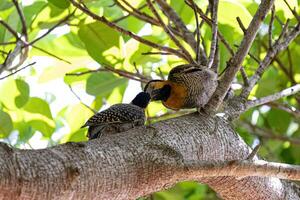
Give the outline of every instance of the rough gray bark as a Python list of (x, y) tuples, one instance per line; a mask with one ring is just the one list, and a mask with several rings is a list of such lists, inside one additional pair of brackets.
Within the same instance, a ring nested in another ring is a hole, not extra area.
[(300, 199), (297, 191), (291, 183), (274, 178), (252, 177), (243, 178), (238, 180), (232, 177), (209, 177), (204, 174), (185, 168), (192, 163), (200, 162), (216, 163), (228, 160), (236, 160), (245, 159), (249, 153), (249, 148), (225, 120), (218, 117), (210, 117), (197, 114), (193, 114), (160, 122), (148, 127), (140, 127), (127, 132), (114, 135), (107, 135), (102, 138), (83, 143), (71, 143), (40, 150), (24, 150), (12, 149), (4, 144), (0, 144), (0, 199), (132, 199), (169, 187), (179, 181), (186, 180), (196, 180), (210, 186), (225, 199)]

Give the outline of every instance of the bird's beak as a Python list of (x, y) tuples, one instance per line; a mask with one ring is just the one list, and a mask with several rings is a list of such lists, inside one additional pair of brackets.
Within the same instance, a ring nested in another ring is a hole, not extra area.
[(153, 90), (152, 90), (150, 94), (151, 98), (151, 100), (162, 100), (160, 99), (161, 97), (161, 89), (155, 89)]

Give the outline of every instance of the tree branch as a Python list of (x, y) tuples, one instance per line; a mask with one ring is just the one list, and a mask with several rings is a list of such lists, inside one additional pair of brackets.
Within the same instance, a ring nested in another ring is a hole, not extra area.
[(245, 110), (241, 111), (244, 112), (246, 110), (250, 109), (250, 108), (265, 104), (269, 102), (275, 101), (283, 97), (290, 96), (299, 92), (300, 90), (300, 84), (297, 84), (280, 92), (264, 97), (263, 97), (259, 99), (248, 101), (245, 104)]
[(37, 63), (36, 62), (32, 62), (34, 63), (31, 63), (19, 69), (18, 69), (15, 71), (3, 77), (0, 77), (0, 80), (6, 79), (7, 78), (19, 72), (19, 71), (23, 71), (22, 70), (27, 68), (28, 67), (33, 65)]
[(198, 174), (201, 178), (204, 177), (229, 176), (239, 178), (255, 176), (264, 177), (275, 177), (281, 179), (300, 180), (300, 166), (280, 163), (271, 162), (267, 162), (263, 160), (247, 161), (249, 160), (242, 160), (240, 161), (231, 161), (223, 162), (216, 164), (202, 164), (196, 163), (195, 166), (188, 167), (188, 170), (184, 174), (185, 177), (195, 178)]
[[(166, 1), (162, 0), (156, 0), (156, 2), (160, 7), (162, 10), (162, 11), (169, 19), (171, 21), (175, 24), (176, 27), (182, 35), (184, 40), (185, 41), (191, 46), (195, 53), (197, 53), (197, 41), (196, 41), (192, 32), (188, 30), (186, 26), (180, 17), (176, 12)], [(201, 51), (201, 59), (200, 57), (201, 63), (199, 64), (205, 65), (207, 61), (206, 55), (205, 55), (203, 50), (199, 50), (200, 53)]]
[[(300, 24), (299, 24), (295, 27), (294, 27), (292, 31), (288, 32), (288, 33), (284, 38), (282, 42), (278, 41), (282, 38), (280, 36), (278, 39), (273, 46), (273, 47), (268, 50), (267, 54), (263, 60), (260, 64), (254, 75), (250, 78), (248, 87), (244, 87), (242, 91), (240, 96), (244, 98), (247, 98), (250, 93), (252, 89), (259, 80), (267, 67), (270, 65), (271, 61), (275, 58), (278, 53), (286, 49), (291, 42), (300, 34)], [(286, 32), (284, 27), (282, 33)], [(288, 25), (284, 26), (287, 27), (287, 26)]]
[(152, 0), (147, 0), (147, 2), (148, 6), (159, 22), (160, 25), (169, 36), (171, 39), (175, 44), (181, 51), (185, 56), (187, 61), (190, 63), (194, 63), (194, 61), (193, 59), (187, 50), (183, 47), (179, 41), (166, 25), (163, 21), (161, 17), (159, 15), (151, 1)]
[[(113, 199), (117, 200), (126, 199), (135, 199), (166, 187), (183, 180), (196, 180), (209, 185), (224, 199), (235, 199), (252, 200), (254, 196), (257, 199), (300, 199), (292, 183), (280, 180), (274, 177), (299, 179), (299, 167), (295, 167), (276, 163), (268, 163), (264, 161), (231, 161), (235, 160), (244, 160), (250, 154), (251, 150), (233, 130), (228, 122), (218, 117), (212, 118), (202, 113), (180, 117), (153, 124), (149, 127), (138, 127), (127, 132), (111, 135), (105, 135), (100, 139), (96, 139), (88, 142), (70, 143), (40, 150), (21, 150), (13, 149), (0, 142), (0, 198), (15, 199), (22, 199), (30, 197), (34, 199)], [(257, 175), (262, 177), (244, 177)]]
[(104, 16), (99, 16), (90, 11), (89, 9), (79, 3), (78, 3), (74, 0), (70, 0), (70, 1), (73, 5), (79, 9), (87, 15), (100, 22), (106, 25), (123, 34), (127, 35), (136, 40), (144, 44), (153, 48), (155, 48), (162, 51), (168, 52), (177, 56), (181, 58), (186, 59), (184, 55), (184, 54), (177, 50), (164, 46), (162, 46), (148, 40), (144, 39), (133, 33), (127, 30), (126, 30), (112, 22), (108, 21)]
[(133, 80), (134, 80), (145, 83), (150, 82), (148, 81), (152, 80), (139, 73), (133, 73), (128, 71), (117, 69), (114, 68), (106, 64), (101, 66), (103, 67), (95, 70), (88, 70), (83, 72), (67, 73), (66, 72), (66, 76), (79, 76), (91, 73), (103, 72), (104, 71), (109, 71), (119, 75), (120, 76)]
[(217, 43), (218, 23), (218, 17), (217, 19), (218, 7), (219, 1), (217, 0), (210, 0), (211, 7), (210, 5), (211, 10), (212, 26), (212, 38), (210, 50), (210, 53), (207, 65), (208, 68), (211, 68), (214, 62), (215, 55), (216, 49), (218, 44)]
[(253, 133), (250, 133), (256, 136), (272, 140), (282, 141), (283, 142), (289, 142), (295, 145), (300, 145), (300, 139), (286, 136), (281, 133), (277, 133), (272, 130), (267, 129), (256, 126), (251, 124), (251, 123), (244, 121), (240, 122), (238, 122), (238, 125), (246, 129), (251, 132)]
[(243, 39), (237, 51), (233, 57), (229, 61), (227, 65), (227, 69), (224, 74), (221, 78), (217, 89), (212, 97), (208, 103), (205, 109), (212, 111), (216, 111), (219, 107), (228, 91), (234, 78), (236, 74), (240, 69), (243, 61), (247, 55), (252, 44), (256, 36), (257, 32), (265, 17), (273, 5), (274, 0), (263, 0), (259, 6), (259, 7), (248, 27)]

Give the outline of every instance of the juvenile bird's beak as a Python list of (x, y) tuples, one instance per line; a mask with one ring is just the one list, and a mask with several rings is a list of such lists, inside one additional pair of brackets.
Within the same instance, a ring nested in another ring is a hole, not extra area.
[(151, 91), (150, 95), (152, 100), (161, 100), (161, 89), (155, 89)]

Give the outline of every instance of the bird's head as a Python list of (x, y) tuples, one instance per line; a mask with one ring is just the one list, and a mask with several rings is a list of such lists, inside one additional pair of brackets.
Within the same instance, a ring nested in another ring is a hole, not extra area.
[(150, 94), (145, 92), (141, 92), (137, 94), (136, 97), (132, 100), (131, 104), (138, 106), (144, 109), (147, 107), (151, 99)]
[(146, 92), (150, 94), (151, 98), (151, 100), (157, 100), (166, 101), (169, 97), (171, 93), (171, 86), (169, 82), (168, 81), (160, 80), (150, 80), (146, 85), (144, 89), (144, 92)]

